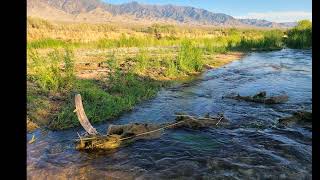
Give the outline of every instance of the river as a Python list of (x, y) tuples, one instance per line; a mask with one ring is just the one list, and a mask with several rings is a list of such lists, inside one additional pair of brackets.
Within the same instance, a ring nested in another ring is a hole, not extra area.
[[(77, 132), (85, 132), (81, 127), (63, 131), (54, 131), (38, 130), (31, 134), (26, 134), (29, 140), (34, 133), (37, 139), (34, 143), (27, 145), (27, 165), (28, 179), (269, 179), (312, 179), (312, 130), (297, 126), (285, 127), (281, 126), (276, 122), (279, 118), (289, 116), (295, 111), (302, 109), (312, 111), (312, 50), (300, 50), (284, 49), (280, 51), (250, 53), (246, 56), (223, 67), (207, 71), (194, 81), (174, 86), (160, 91), (156, 97), (139, 105), (132, 111), (123, 115), (119, 119), (94, 126), (102, 133), (106, 132), (108, 124), (122, 124), (136, 122), (150, 122), (154, 123), (173, 122), (177, 112), (183, 112), (193, 115), (203, 116), (209, 112), (211, 116), (222, 112), (230, 121), (230, 125), (225, 127), (210, 128), (202, 130), (192, 130), (186, 129), (165, 131), (160, 138), (149, 140), (141, 140), (122, 148), (109, 152), (90, 153), (76, 151), (73, 139), (77, 139)], [(269, 105), (239, 101), (222, 97), (234, 92), (243, 95), (252, 95), (259, 91), (266, 91), (268, 95), (277, 95), (285, 92), (289, 97), (289, 101), (283, 104)]]

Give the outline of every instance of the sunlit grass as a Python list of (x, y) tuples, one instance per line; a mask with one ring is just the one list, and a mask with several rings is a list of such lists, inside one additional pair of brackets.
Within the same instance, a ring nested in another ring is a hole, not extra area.
[(68, 49), (67, 48), (64, 52), (60, 52), (57, 50), (52, 51), (46, 56), (39, 55), (37, 52), (32, 50), (28, 51), (28, 58), (30, 62), (28, 65), (28, 78), (33, 80), (32, 81), (39, 87), (44, 91), (59, 92), (68, 89), (72, 88), (75, 78), (74, 69), (74, 65), (73, 52)]
[[(127, 73), (125, 74), (120, 71), (116, 71), (110, 76), (108, 81), (98, 83), (92, 80), (78, 80), (74, 89), (74, 93), (70, 94), (68, 99), (57, 116), (51, 119), (49, 127), (53, 129), (64, 129), (80, 125), (74, 112), (74, 97), (75, 93), (80, 93), (84, 101), (84, 106), (87, 115), (90, 120), (90, 122), (95, 123), (101, 122), (105, 120), (114, 118), (126, 111), (132, 110), (136, 104), (155, 96), (159, 88), (164, 85), (165, 82), (159, 82), (149, 79), (142, 78), (132, 73)], [(103, 89), (103, 83), (110, 84), (109, 89)]]
[(181, 43), (179, 54), (178, 53), (177, 66), (178, 70), (180, 70), (186, 72), (197, 72), (201, 71), (204, 63), (202, 57), (203, 53), (202, 49), (201, 49), (195, 45), (190, 40), (186, 40)]
[(291, 48), (296, 48), (300, 49), (311, 48), (312, 46), (312, 23), (308, 20), (303, 20), (297, 23), (299, 24), (294, 28), (288, 31), (287, 35), (288, 37), (285, 42), (286, 42), (287, 46)]
[[(300, 23), (300, 26), (288, 31), (288, 38), (284, 40), (284, 30), (222, 29), (201, 29), (183, 28), (170, 25), (163, 25), (155, 24), (149, 27), (134, 27), (124, 30), (112, 25), (67, 24), (51, 23), (47, 21), (32, 18), (28, 22), (28, 41), (27, 45), (28, 51), (27, 69), (28, 89), (27, 95), (28, 117), (33, 121), (53, 129), (65, 129), (79, 125), (74, 110), (73, 97), (77, 92), (82, 95), (86, 112), (91, 122), (95, 123), (114, 118), (125, 112), (133, 109), (136, 104), (155, 96), (160, 88), (192, 74), (203, 72), (203, 66), (209, 62), (219, 66), (225, 63), (215, 59), (207, 59), (210, 55), (238, 51), (267, 50), (281, 49), (286, 45), (297, 48), (306, 48), (311, 47), (311, 27), (306, 23)], [(101, 62), (106, 63), (109, 74), (98, 80), (76, 78), (76, 71), (80, 72), (82, 68), (76, 67), (76, 61), (86, 56), (83, 50), (99, 54), (99, 52), (109, 52), (94, 58)], [(130, 49), (134, 52), (123, 51), (119, 54), (117, 49)], [(78, 51), (81, 55), (74, 58), (74, 51)], [(48, 50), (48, 53), (37, 53), (44, 49)]]

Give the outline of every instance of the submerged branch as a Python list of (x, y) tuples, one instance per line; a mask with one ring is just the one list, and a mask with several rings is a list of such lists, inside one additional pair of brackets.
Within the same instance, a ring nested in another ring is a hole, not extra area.
[(92, 127), (89, 121), (86, 117), (83, 109), (81, 100), (81, 96), (78, 94), (76, 98), (77, 113), (79, 121), (88, 134), (89, 135), (85, 137), (81, 137), (78, 132), (79, 139), (76, 140), (77, 144), (76, 149), (81, 150), (90, 150), (99, 149), (110, 150), (121, 146), (126, 144), (131, 140), (155, 138), (160, 136), (159, 132), (168, 129), (187, 128), (196, 129), (217, 126), (220, 122), (224, 124), (228, 122), (226, 118), (222, 115), (215, 117), (196, 117), (188, 115), (180, 114), (182, 115), (176, 115), (176, 121), (171, 123), (157, 124), (147, 124), (137, 123), (121, 125), (110, 125), (106, 135), (99, 135), (97, 131)]

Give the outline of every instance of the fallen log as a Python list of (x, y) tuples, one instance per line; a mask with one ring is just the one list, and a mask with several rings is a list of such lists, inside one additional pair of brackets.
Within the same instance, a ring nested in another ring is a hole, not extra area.
[(93, 128), (85, 114), (82, 104), (81, 97), (78, 93), (75, 98), (76, 103), (76, 110), (78, 118), (81, 124), (87, 133), (87, 136), (81, 137), (78, 133), (79, 139), (76, 139), (76, 150), (97, 150), (101, 149), (106, 150), (111, 150), (125, 145), (130, 142), (140, 139), (145, 139), (156, 138), (160, 136), (162, 131), (166, 129), (189, 128), (195, 129), (211, 127), (220, 125), (224, 125), (228, 124), (228, 120), (222, 115), (215, 117), (205, 116), (207, 117), (196, 117), (182, 114), (176, 115), (176, 121), (171, 123), (156, 124), (140, 123), (136, 123), (121, 125), (109, 125), (106, 135), (102, 135), (97, 132), (95, 128)]
[(225, 97), (237, 100), (242, 100), (252, 102), (268, 104), (275, 104), (284, 103), (288, 101), (288, 96), (286, 94), (275, 96), (267, 97), (265, 91), (262, 91), (253, 96), (240, 96), (239, 94), (235, 96), (227, 96)]

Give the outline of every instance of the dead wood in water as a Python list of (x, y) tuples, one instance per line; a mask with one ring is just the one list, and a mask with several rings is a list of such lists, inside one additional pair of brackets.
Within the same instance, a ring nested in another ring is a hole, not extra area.
[(208, 116), (204, 117), (196, 117), (188, 115), (182, 114), (177, 115), (175, 122), (169, 123), (158, 124), (136, 123), (121, 125), (109, 125), (106, 135), (101, 135), (93, 128), (85, 114), (82, 104), (81, 97), (78, 93), (75, 98), (76, 106), (76, 110), (78, 118), (81, 124), (88, 134), (86, 137), (82, 137), (78, 134), (79, 138), (77, 141), (76, 149), (81, 150), (96, 150), (100, 149), (107, 150), (118, 148), (130, 142), (140, 139), (147, 139), (160, 137), (162, 131), (166, 129), (188, 128), (195, 129), (203, 128), (212, 127), (220, 125), (224, 125), (228, 123), (228, 121), (222, 114), (217, 117), (212, 117)]
[(77, 141), (76, 148), (78, 150), (99, 150), (97, 149), (111, 150), (120, 147), (121, 144), (120, 137), (121, 136), (113, 135), (106, 136), (101, 135), (97, 136), (90, 136), (86, 138), (79, 138), (81, 139)]
[(182, 114), (177, 116), (176, 121), (171, 123), (158, 124), (136, 123), (120, 125), (109, 125), (108, 130), (106, 135), (90, 135), (86, 137), (81, 137), (79, 134), (79, 138), (77, 141), (76, 149), (81, 150), (111, 150), (125, 145), (131, 142), (141, 139), (147, 139), (158, 138), (165, 129), (176, 129), (183, 128), (196, 129), (212, 127), (216, 127), (219, 125), (224, 125), (228, 124), (227, 119), (222, 115), (215, 117), (196, 117)]
[(284, 103), (288, 101), (288, 96), (285, 94), (276, 96), (272, 96), (268, 97), (266, 96), (266, 92), (264, 91), (258, 93), (253, 96), (240, 96), (239, 94), (235, 96), (227, 96), (225, 97), (238, 100), (242, 100), (252, 102), (268, 104), (275, 104)]
[(212, 127), (220, 125), (228, 125), (228, 121), (224, 116), (223, 114), (220, 114), (216, 117), (209, 117), (211, 116), (205, 117), (196, 117), (188, 115), (183, 114), (179, 114), (178, 116), (177, 114), (176, 122), (184, 122), (173, 127), (176, 128), (186, 128), (197, 129), (209, 127)]
[[(109, 125), (107, 133), (107, 135), (120, 135), (121, 137), (121, 139), (135, 137), (138, 135), (140, 136), (144, 136), (140, 138), (148, 138), (148, 135), (150, 138), (161, 135), (160, 134), (155, 132), (160, 132), (161, 125), (155, 124), (151, 124), (143, 123), (145, 124), (137, 123), (133, 123), (135, 124), (116, 125)], [(147, 132), (154, 132), (154, 133), (150, 133), (144, 134)], [(158, 130), (159, 128), (159, 131), (155, 131)]]

